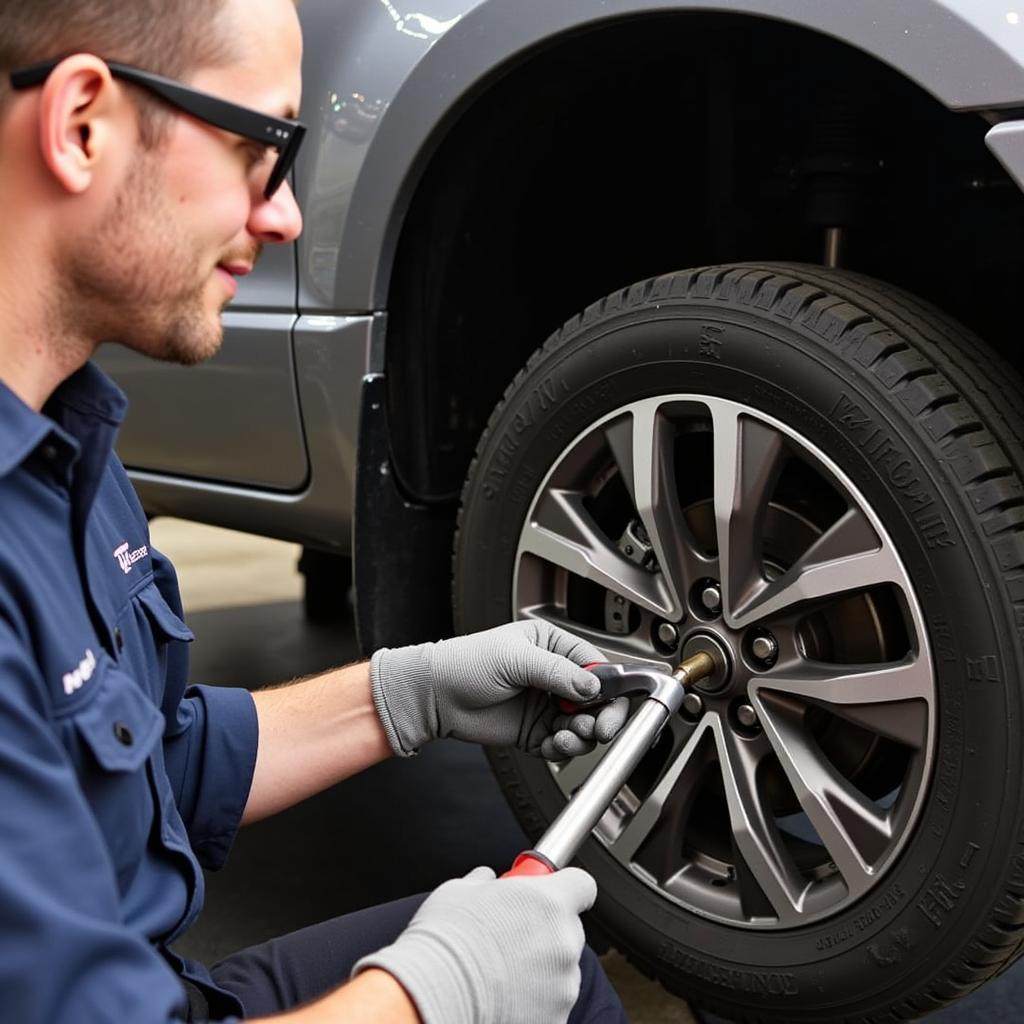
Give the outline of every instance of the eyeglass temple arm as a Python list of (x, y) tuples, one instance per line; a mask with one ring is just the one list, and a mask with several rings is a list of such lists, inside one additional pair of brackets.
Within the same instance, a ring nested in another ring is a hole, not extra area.
[[(160, 96), (177, 107), (215, 126), (282, 149), (290, 143), (299, 125), (292, 120), (272, 117), (195, 90), (158, 75), (114, 62), (107, 61), (107, 65), (114, 76), (138, 85)], [(10, 76), (12, 86), (16, 89), (28, 88), (43, 83), (61, 60), (48, 60), (14, 71)]]

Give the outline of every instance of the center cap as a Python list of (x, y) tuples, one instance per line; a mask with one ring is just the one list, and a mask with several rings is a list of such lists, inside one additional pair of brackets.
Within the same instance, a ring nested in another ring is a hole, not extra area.
[(701, 652), (709, 654), (715, 663), (715, 670), (709, 675), (695, 682), (694, 688), (707, 693), (718, 693), (728, 686), (731, 674), (731, 664), (726, 646), (714, 635), (707, 633), (699, 633), (689, 637), (682, 650), (683, 661)]

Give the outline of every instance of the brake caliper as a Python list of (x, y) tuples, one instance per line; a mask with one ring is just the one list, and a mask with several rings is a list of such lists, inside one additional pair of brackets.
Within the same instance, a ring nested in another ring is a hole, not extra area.
[[(653, 548), (646, 530), (640, 521), (634, 519), (629, 522), (616, 545), (625, 557), (647, 571), (656, 571), (657, 563)], [(630, 613), (633, 605), (622, 595), (609, 591), (605, 599), (605, 628), (609, 633), (624, 634), (631, 632), (630, 623)]]

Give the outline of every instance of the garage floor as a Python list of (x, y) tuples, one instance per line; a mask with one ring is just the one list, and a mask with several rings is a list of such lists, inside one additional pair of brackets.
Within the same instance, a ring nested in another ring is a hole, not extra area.
[[(416, 760), (386, 762), (275, 818), (249, 827), (240, 835), (226, 870), (209, 876), (207, 908), (179, 951), (210, 962), (229, 952), (322, 919), (430, 888), (481, 863), (504, 868), (526, 840), (505, 804), (478, 748), (449, 740), (430, 746)], [(153, 544), (172, 557), (178, 569), (188, 620), (197, 638), (192, 648), (192, 679), (208, 683), (254, 687), (320, 671), (358, 658), (351, 622), (329, 629), (311, 627), (303, 618), (297, 547), (165, 518), (151, 523)], [(642, 977), (613, 950), (603, 960), (635, 1024), (691, 1024), (695, 1019), (685, 1004)], [(1024, 963), (954, 1007), (928, 1019), (945, 1024), (1019, 1024), (1024, 1004)]]

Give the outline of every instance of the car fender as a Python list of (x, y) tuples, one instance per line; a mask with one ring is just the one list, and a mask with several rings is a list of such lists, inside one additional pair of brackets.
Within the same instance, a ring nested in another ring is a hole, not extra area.
[(307, 51), (303, 115), (312, 128), (297, 172), (296, 187), (306, 212), (307, 227), (299, 244), (300, 312), (361, 313), (386, 308), (391, 267), (405, 211), (434, 149), (463, 109), (503, 69), (568, 33), (614, 19), (678, 11), (715, 11), (783, 21), (840, 39), (890, 65), (949, 107), (958, 110), (1024, 107), (1024, 15), (1000, 3), (969, 0), (873, 0), (856, 4), (822, 3), (818, 0), (717, 0), (713, 4), (691, 0), (576, 0), (571, 4), (552, 4), (545, 0), (422, 0), (410, 11), (405, 0), (369, 0), (341, 6), (334, 0), (306, 0), (299, 8), (304, 25)]

